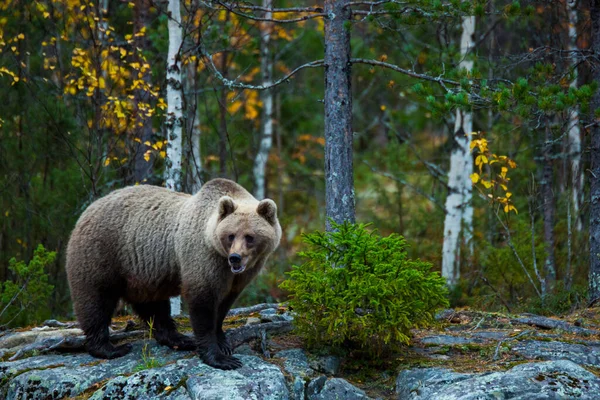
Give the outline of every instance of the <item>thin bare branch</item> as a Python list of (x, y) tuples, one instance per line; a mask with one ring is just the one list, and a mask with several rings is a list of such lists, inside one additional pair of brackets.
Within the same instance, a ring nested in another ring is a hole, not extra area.
[(441, 76), (435, 77), (429, 75), (423, 74), (418, 73), (411, 70), (405, 69), (393, 64), (375, 60), (359, 58), (353, 58), (350, 60), (352, 64), (365, 64), (370, 65), (377, 66), (390, 69), (404, 74), (411, 77), (437, 83), (443, 86), (447, 90), (444, 85), (446, 84), (456, 86), (460, 86), (460, 82), (448, 79), (442, 78)]
[(197, 49), (199, 54), (203, 60), (205, 65), (209, 68), (213, 75), (225, 85), (229, 88), (256, 90), (266, 90), (277, 86), (289, 80), (294, 75), (302, 69), (322, 67), (325, 64), (323, 59), (313, 61), (299, 66), (283, 77), (267, 85), (256, 85), (248, 84), (235, 80), (231, 80), (224, 77), (215, 65), (212, 59), (212, 55), (208, 54), (201, 44)]

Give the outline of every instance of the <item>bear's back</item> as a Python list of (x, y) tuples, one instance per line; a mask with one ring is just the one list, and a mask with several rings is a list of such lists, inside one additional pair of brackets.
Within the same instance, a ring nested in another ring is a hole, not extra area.
[(80, 217), (71, 236), (67, 250), (67, 273), (71, 276), (79, 276), (94, 280), (110, 280), (112, 276), (135, 281), (136, 286), (154, 285), (166, 276), (178, 275), (173, 248), (173, 233), (176, 228), (178, 212), (190, 196), (186, 194), (173, 192), (163, 188), (145, 185), (140, 185), (117, 190), (91, 204)]

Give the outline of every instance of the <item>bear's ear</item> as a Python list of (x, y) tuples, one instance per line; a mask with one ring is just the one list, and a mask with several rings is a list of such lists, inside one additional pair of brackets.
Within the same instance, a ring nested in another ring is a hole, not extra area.
[(234, 212), (237, 207), (237, 206), (232, 198), (228, 196), (224, 196), (219, 199), (218, 212), (219, 217), (219, 221), (223, 220), (226, 217)]
[(265, 199), (260, 201), (257, 208), (257, 213), (264, 218), (272, 225), (274, 225), (276, 221), (277, 217), (277, 208), (276, 204), (273, 200), (269, 199)]

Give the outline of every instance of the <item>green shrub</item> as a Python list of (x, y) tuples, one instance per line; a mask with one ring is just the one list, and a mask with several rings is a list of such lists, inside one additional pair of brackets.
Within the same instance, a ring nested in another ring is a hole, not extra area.
[(56, 259), (56, 252), (49, 252), (40, 244), (35, 251), (32, 260), (27, 264), (14, 258), (9, 261), (9, 269), (13, 278), (0, 284), (0, 326), (23, 326), (46, 319), (50, 316), (48, 301), (54, 287), (48, 283), (48, 276), (44, 269)]
[(288, 279), (280, 285), (290, 293), (289, 304), (296, 315), (294, 322), (299, 334), (305, 338), (309, 345), (325, 344), (337, 347), (350, 345), (362, 348), (373, 354), (378, 354), (388, 345), (393, 347), (409, 342), (410, 329), (425, 326), (432, 322), (436, 310), (447, 305), (445, 282), (437, 272), (431, 272), (431, 263), (407, 259), (407, 245), (403, 237), (395, 234), (382, 238), (376, 231), (368, 232), (366, 224), (347, 224), (339, 225), (332, 222), (335, 232), (317, 232), (304, 235), (304, 241), (310, 248), (299, 255), (307, 261), (299, 266), (293, 266)]

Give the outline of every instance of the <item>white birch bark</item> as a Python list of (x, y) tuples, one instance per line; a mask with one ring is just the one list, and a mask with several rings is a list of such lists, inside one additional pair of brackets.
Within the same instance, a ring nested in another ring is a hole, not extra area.
[[(271, 89), (261, 91), (260, 97), (263, 105), (262, 128), (262, 133), (259, 148), (254, 163), (253, 171), (254, 177), (254, 196), (260, 200), (265, 198), (265, 183), (266, 167), (270, 150), (272, 146), (273, 130), (273, 93)], [(272, 23), (267, 22), (263, 22), (261, 32), (261, 72), (263, 80), (263, 85), (270, 85), (272, 82), (272, 76), (273, 66), (269, 48), (269, 44), (272, 27)], [(272, 8), (272, 0), (262, 0), (263, 7), (268, 8)], [(265, 12), (265, 18), (268, 19), (272, 18), (272, 12)]]
[[(581, 169), (581, 135), (579, 122), (580, 114), (578, 105), (575, 105), (571, 111), (569, 118), (568, 130), (568, 138), (570, 159), (573, 212), (575, 216), (575, 227), (577, 231), (581, 231), (582, 227), (582, 221), (580, 215), (580, 207), (583, 200), (582, 191), (584, 183), (584, 178)], [(568, 32), (569, 36), (568, 51), (577, 51), (577, 32), (576, 28), (577, 22), (577, 0), (570, 0), (566, 3), (568, 10), (569, 27)], [(577, 88), (577, 57), (572, 56), (571, 61), (573, 69), (573, 79), (570, 84), (571, 87)]]
[[(460, 276), (460, 235), (462, 230), (465, 242), (471, 247), (473, 209), (471, 204), (472, 188), (470, 177), (473, 171), (473, 163), (470, 149), (472, 126), (472, 112), (457, 110), (454, 131), (454, 138), (457, 143), (451, 154), (448, 176), (449, 193), (445, 203), (446, 214), (444, 224), (444, 233), (442, 263), (442, 275), (446, 280), (449, 286), (453, 286), (457, 283)], [(467, 60), (467, 54), (470, 48), (474, 46), (475, 16), (463, 17), (460, 51), (461, 59), (459, 67), (470, 71), (473, 67), (473, 61)]]
[(168, 5), (168, 12), (169, 16), (168, 25), (169, 42), (167, 64), (167, 115), (165, 123), (166, 127), (168, 141), (167, 148), (167, 157), (165, 171), (166, 188), (179, 191), (181, 186), (182, 140), (183, 115), (182, 104), (182, 84), (180, 52), (182, 45), (182, 31), (180, 7), (179, 0), (169, 0)]
[[(166, 187), (171, 190), (179, 191), (181, 187), (182, 142), (183, 113), (182, 106), (182, 84), (180, 50), (182, 46), (182, 41), (183, 35), (181, 21), (180, 0), (169, 0), (168, 5), (168, 28), (169, 42), (167, 64), (167, 114), (165, 123), (166, 127), (168, 141), (166, 154), (165, 175)], [(171, 305), (171, 315), (176, 316), (181, 314), (181, 297), (175, 297), (170, 299)]]
[[(189, 147), (186, 152), (188, 173), (187, 174), (187, 186), (192, 194), (198, 193), (202, 185), (202, 181), (201, 140), (201, 113), (197, 103), (196, 94), (192, 94), (189, 99), (194, 99), (188, 111), (188, 121), (187, 132), (189, 132), (189, 140), (187, 144)], [(183, 91), (190, 93), (195, 91), (196, 87), (196, 83), (197, 63), (189, 63), (186, 68), (186, 77), (185, 84), (187, 89)]]

